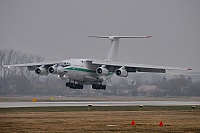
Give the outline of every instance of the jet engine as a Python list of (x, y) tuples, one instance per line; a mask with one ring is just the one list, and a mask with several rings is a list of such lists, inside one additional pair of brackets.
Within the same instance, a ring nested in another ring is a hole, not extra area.
[(41, 75), (48, 75), (48, 72), (46, 68), (42, 66), (41, 67), (37, 67), (35, 70), (35, 73)]
[(99, 75), (108, 75), (109, 73), (108, 69), (107, 69), (104, 67), (99, 67), (96, 69), (96, 73)]
[(54, 66), (56, 65), (49, 67), (48, 70), (49, 73), (56, 74), (63, 73), (64, 72), (64, 68), (61, 66)]
[(127, 77), (128, 75), (128, 73), (125, 69), (125, 67), (122, 67), (120, 68), (116, 70), (115, 69), (115, 74), (118, 76), (123, 77)]

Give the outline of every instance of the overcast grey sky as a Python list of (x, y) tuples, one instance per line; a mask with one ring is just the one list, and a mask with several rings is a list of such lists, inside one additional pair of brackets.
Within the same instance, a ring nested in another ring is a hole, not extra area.
[(149, 39), (134, 39), (120, 40), (120, 46), (117, 59), (122, 62), (162, 65), (185, 67), (189, 67), (200, 70), (200, 0), (0, 0), (0, 49), (6, 48), (18, 50), (30, 54), (42, 55), (47, 60), (59, 60), (71, 58), (86, 58), (105, 59), (110, 44), (109, 40), (88, 38), (88, 35), (152, 35), (153, 37)]

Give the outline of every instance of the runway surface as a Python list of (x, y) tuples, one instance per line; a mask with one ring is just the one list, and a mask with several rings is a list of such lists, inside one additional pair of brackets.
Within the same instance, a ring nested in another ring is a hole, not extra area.
[(136, 106), (140, 105), (159, 106), (175, 106), (192, 105), (200, 105), (200, 102), (196, 102), (180, 101), (86, 101), (82, 102), (0, 102), (0, 108), (5, 108), (22, 107), (44, 107), (67, 106), (86, 106), (90, 105), (95, 106)]

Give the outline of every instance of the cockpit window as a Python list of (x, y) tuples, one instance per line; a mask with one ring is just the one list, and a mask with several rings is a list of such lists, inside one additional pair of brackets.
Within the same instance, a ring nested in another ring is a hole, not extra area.
[(68, 62), (60, 62), (60, 64), (59, 65), (64, 67), (72, 65)]

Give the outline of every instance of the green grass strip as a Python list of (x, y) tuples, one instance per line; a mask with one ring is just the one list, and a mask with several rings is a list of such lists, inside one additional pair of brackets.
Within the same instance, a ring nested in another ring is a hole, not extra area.
[[(0, 108), (0, 113), (13, 112), (60, 112), (77, 111), (140, 111), (138, 110), (145, 111), (192, 111), (192, 106), (145, 106), (141, 108), (140, 108), (137, 106), (94, 106), (90, 107), (86, 106), (67, 106), (63, 107), (26, 107), (8, 108)], [(198, 106), (196, 106), (194, 110), (195, 111), (200, 111), (200, 107)]]

